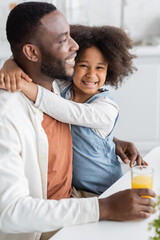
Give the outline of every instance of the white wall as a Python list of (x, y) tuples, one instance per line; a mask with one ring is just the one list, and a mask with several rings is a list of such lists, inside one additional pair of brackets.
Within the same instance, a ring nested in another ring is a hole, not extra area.
[(1, 52), (3, 47), (4, 49), (4, 45), (6, 47), (10, 47), (9, 46), (7, 43), (6, 37), (5, 28), (7, 17), (9, 13), (9, 0), (5, 0), (7, 1), (0, 1), (0, 50)]
[(88, 16), (90, 25), (113, 25), (118, 27), (120, 26), (121, 12), (121, 0), (111, 0), (113, 1), (105, 0), (92, 0), (88, 1), (90, 2), (88, 10), (89, 15)]
[[(128, 29), (131, 37), (136, 41), (144, 39), (145, 41), (154, 36), (160, 36), (160, 0), (98, 0), (48, 0), (48, 2), (51, 2), (56, 5), (59, 9), (63, 11), (67, 18), (70, 23), (77, 23), (93, 25), (102, 25), (104, 24), (109, 25), (113, 25), (119, 27), (122, 25), (121, 18), (121, 4), (124, 3), (123, 26)], [(21, 0), (6, 0), (4, 1), (0, 1), (0, 44), (4, 43), (5, 39), (5, 25), (8, 13), (9, 13), (9, 4), (22, 2)]]
[(153, 36), (159, 35), (160, 38), (160, 1), (158, 0), (127, 0), (127, 1), (124, 13), (124, 21), (127, 28), (130, 29), (131, 37), (136, 40), (143, 39), (145, 35), (146, 39), (148, 39)]
[[(66, 2), (67, 9), (64, 13), (70, 23), (80, 23), (92, 25), (101, 25), (105, 24), (120, 27), (123, 25), (124, 28), (127, 29), (131, 37), (134, 41), (138, 41), (143, 40), (144, 43), (152, 40), (150, 39), (158, 35), (160, 38), (160, 0), (66, 0), (62, 2)], [(123, 7), (123, 19), (122, 16), (122, 5)], [(61, 2), (62, 0), (57, 1)]]
[(115, 131), (115, 135), (121, 139), (129, 140), (135, 143), (142, 155), (144, 155), (156, 146), (160, 146), (160, 47), (141, 47), (134, 49), (138, 57), (134, 61), (134, 63), (137, 68), (137, 71), (127, 79), (125, 83), (117, 90), (111, 89), (112, 95), (116, 102), (118, 103), (120, 110), (119, 120), (118, 120)]

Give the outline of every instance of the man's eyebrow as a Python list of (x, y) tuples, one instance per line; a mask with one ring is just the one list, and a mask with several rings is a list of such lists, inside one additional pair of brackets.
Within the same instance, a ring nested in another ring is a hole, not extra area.
[(60, 39), (68, 34), (68, 32), (64, 32), (64, 33), (59, 34), (56, 39)]

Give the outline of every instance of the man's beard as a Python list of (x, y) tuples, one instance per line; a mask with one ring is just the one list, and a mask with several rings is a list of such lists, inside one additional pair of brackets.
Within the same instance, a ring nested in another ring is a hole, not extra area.
[(55, 57), (53, 57), (50, 53), (46, 52), (42, 47), (41, 50), (42, 58), (41, 69), (40, 67), (41, 73), (42, 73), (46, 76), (47, 76), (53, 79), (67, 80), (68, 81), (72, 79), (73, 75), (71, 76), (67, 75), (65, 68), (65, 64), (61, 63), (63, 62), (61, 61)]

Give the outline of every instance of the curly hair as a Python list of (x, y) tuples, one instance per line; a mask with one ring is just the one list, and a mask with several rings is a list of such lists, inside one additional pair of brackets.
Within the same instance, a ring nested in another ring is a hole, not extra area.
[(121, 84), (125, 77), (133, 73), (136, 68), (134, 67), (132, 59), (137, 57), (129, 52), (132, 47), (132, 41), (122, 29), (110, 26), (99, 26), (101, 27), (96, 26), (92, 27), (79, 25), (71, 25), (71, 36), (79, 45), (79, 49), (77, 55), (76, 62), (80, 58), (84, 51), (92, 46), (94, 46), (98, 48), (108, 63), (108, 69), (105, 83), (112, 86), (116, 88)]

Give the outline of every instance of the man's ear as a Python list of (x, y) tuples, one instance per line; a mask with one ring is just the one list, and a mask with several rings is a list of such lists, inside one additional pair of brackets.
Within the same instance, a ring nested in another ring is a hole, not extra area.
[(38, 49), (35, 45), (31, 44), (25, 44), (23, 47), (23, 52), (27, 59), (33, 62), (37, 62), (38, 60), (38, 54), (39, 56), (38, 51)]

